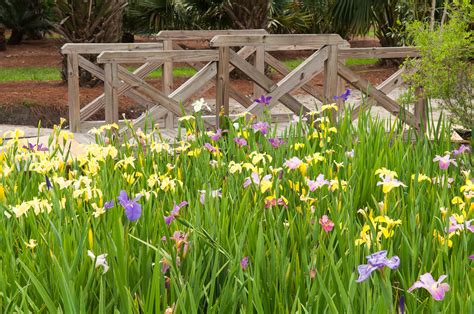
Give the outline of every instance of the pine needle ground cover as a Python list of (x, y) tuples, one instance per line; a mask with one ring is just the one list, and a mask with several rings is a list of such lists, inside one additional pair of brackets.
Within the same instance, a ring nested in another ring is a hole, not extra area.
[[(115, 124), (92, 130), (97, 144), (88, 145), (82, 155), (72, 156), (66, 143), (71, 134), (56, 127), (48, 146), (19, 140), (21, 132), (5, 134), (0, 155), (0, 312), (194, 313), (198, 312), (221, 313), (251, 312), (262, 313), (423, 313), (474, 313), (474, 242), (473, 159), (469, 147), (451, 144), (448, 130), (441, 125), (434, 129), (435, 141), (419, 136), (415, 142), (407, 141), (402, 128), (394, 124), (388, 134), (382, 122), (363, 115), (355, 126), (346, 114), (336, 126), (330, 123), (335, 107), (331, 105), (296, 120), (281, 137), (276, 137), (276, 128), (264, 120), (240, 118), (236, 121), (224, 121), (225, 128), (211, 132), (199, 132), (206, 129), (199, 113), (181, 118), (180, 125), (188, 134), (173, 142), (164, 141), (157, 127), (130, 131), (118, 138)], [(206, 104), (196, 104), (198, 112)]]

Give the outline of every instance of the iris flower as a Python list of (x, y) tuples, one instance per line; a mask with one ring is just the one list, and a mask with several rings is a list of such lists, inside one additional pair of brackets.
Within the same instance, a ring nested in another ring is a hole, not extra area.
[(216, 148), (209, 143), (205, 143), (204, 145), (204, 149), (205, 147), (209, 152), (214, 153), (218, 152), (217, 151), (217, 148)]
[(41, 143), (37, 144), (39, 145), (33, 144), (28, 142), (27, 145), (23, 145), (23, 148), (28, 150), (31, 151), (39, 151), (44, 152), (48, 151), (48, 147), (45, 146)]
[[(222, 196), (222, 189), (216, 189), (218, 190), (213, 190), (210, 192), (210, 196), (213, 198), (217, 198), (217, 197), (221, 198)], [(200, 194), (200, 203), (203, 204), (205, 203), (206, 191), (207, 190), (200, 190), (198, 191)]]
[(264, 135), (266, 135), (268, 132), (269, 124), (266, 122), (262, 122), (260, 121), (253, 124), (252, 127), (255, 132), (260, 132)]
[(240, 263), (240, 267), (241, 265), (242, 270), (246, 270), (246, 269), (248, 266), (249, 261), (249, 257), (247, 256), (243, 258), (242, 259)]
[(91, 250), (88, 250), (88, 256), (93, 260), (91, 261), (95, 261), (95, 268), (97, 268), (101, 266), (103, 267), (103, 272), (104, 274), (108, 271), (109, 267), (107, 263), (106, 258), (108, 254), (103, 254), (96, 256), (95, 255)]
[(378, 269), (383, 269), (385, 266), (391, 269), (397, 269), (400, 264), (400, 260), (398, 256), (394, 256), (391, 258), (387, 258), (387, 250), (383, 250), (367, 256), (368, 264), (363, 264), (358, 266), (359, 277), (356, 282), (361, 282), (365, 280), (369, 277), (372, 272)]
[(401, 187), (405, 187), (407, 186), (395, 178), (387, 175), (380, 175), (380, 179), (381, 177), (382, 181), (377, 182), (377, 186), (378, 186), (382, 185), (383, 189), (383, 193), (389, 193), (393, 188), (403, 186)]
[(139, 195), (133, 199), (129, 199), (128, 195), (127, 195), (126, 191), (122, 190), (118, 198), (120, 205), (124, 207), (125, 211), (125, 213), (128, 219), (133, 222), (139, 219), (142, 213), (141, 205), (137, 202), (141, 196), (142, 195)]
[(169, 226), (171, 223), (171, 222), (175, 220), (176, 216), (180, 215), (179, 214), (180, 209), (185, 206), (189, 204), (188, 203), (187, 201), (182, 201), (182, 202), (178, 204), (174, 203), (174, 205), (172, 211), (171, 211), (169, 216), (163, 216), (166, 224)]
[(293, 157), (290, 159), (285, 161), (284, 165), (288, 168), (292, 170), (299, 168), (301, 166), (302, 162), (298, 157)]
[(211, 109), (208, 104), (207, 104), (203, 98), (198, 99), (200, 100), (195, 101), (192, 105), (193, 108), (196, 113), (201, 111), (203, 108), (209, 110), (207, 111), (211, 111)]
[(327, 215), (323, 215), (319, 220), (319, 222), (323, 229), (327, 232), (331, 232), (334, 226), (333, 220), (332, 222)]
[(350, 89), (346, 89), (346, 91), (344, 93), (339, 96), (335, 96), (332, 98), (336, 101), (338, 100), (347, 101), (348, 98), (351, 92), (350, 93)]
[(224, 131), (221, 129), (217, 129), (216, 132), (211, 132), (213, 131), (208, 132), (208, 136), (214, 141), (218, 141), (222, 136), (224, 132), (225, 133), (228, 131)]
[(272, 182), (270, 181), (272, 176), (271, 174), (266, 175), (261, 178), (260, 177), (258, 173), (254, 172), (252, 172), (251, 176), (246, 178), (244, 182), (243, 187), (246, 188), (252, 183), (260, 187), (261, 193), (263, 193), (268, 190), (272, 186)]
[(264, 105), (269, 105), (272, 98), (271, 96), (266, 97), (265, 95), (262, 95), (260, 98), (253, 100), (257, 103)]
[(445, 275), (440, 276), (436, 282), (430, 273), (426, 273), (420, 276), (420, 280), (415, 282), (408, 290), (409, 293), (415, 289), (422, 288), (426, 289), (432, 296), (436, 301), (440, 301), (444, 299), (445, 294), (449, 289), (449, 285), (446, 283), (442, 283), (447, 276)]
[(454, 157), (458, 157), (457, 156), (466, 152), (470, 152), (471, 151), (469, 146), (467, 146), (463, 144), (459, 147), (459, 148), (453, 151), (453, 153)]
[(240, 147), (247, 146), (247, 141), (243, 138), (236, 137), (233, 139), (236, 144)]
[(330, 182), (329, 181), (325, 179), (323, 174), (319, 174), (316, 180), (307, 180), (307, 183), (310, 191), (312, 192), (321, 187), (325, 185), (329, 185)]
[(472, 226), (471, 224), (474, 220), (471, 220), (465, 221), (463, 216), (453, 215), (449, 217), (449, 227), (448, 232), (450, 233), (458, 231), (462, 231), (465, 229), (469, 230), (470, 232), (474, 232), (474, 223)]
[(438, 155), (437, 154), (433, 160), (433, 162), (439, 162), (439, 168), (443, 170), (444, 170), (448, 169), (450, 164), (452, 164), (457, 167), (457, 164), (455, 160), (450, 158), (450, 156), (451, 155), (447, 154), (446, 155), (442, 157)]
[(270, 144), (271, 144), (273, 148), (277, 148), (282, 145), (287, 143), (285, 141), (278, 138), (269, 138), (268, 140)]

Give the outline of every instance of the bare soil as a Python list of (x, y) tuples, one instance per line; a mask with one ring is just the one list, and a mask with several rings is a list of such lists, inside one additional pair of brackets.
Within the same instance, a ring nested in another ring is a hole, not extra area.
[[(67, 117), (67, 85), (60, 81), (22, 81), (0, 83), (0, 124), (36, 125), (40, 119), (43, 127), (49, 127), (58, 123), (60, 117)], [(54, 39), (39, 41), (29, 41), (17, 46), (8, 46), (8, 50), (0, 53), (0, 72), (2, 67), (55, 67), (60, 68), (62, 57), (59, 50), (62, 45), (61, 41)], [(397, 68), (392, 66), (366, 65), (352, 67), (356, 72), (373, 84), (378, 84), (395, 72)], [(145, 109), (125, 97), (120, 97), (120, 115), (125, 114), (129, 118), (136, 118)], [(81, 88), (81, 105), (83, 106), (103, 93), (103, 85), (92, 88)], [(252, 93), (252, 82), (242, 79), (232, 81), (232, 86), (247, 95)], [(286, 59), (306, 56), (307, 53), (290, 51), (288, 52), (280, 52), (274, 56), (281, 59)], [(357, 47), (377, 46), (378, 42), (371, 40), (361, 40), (350, 44)], [(189, 42), (182, 42), (184, 46), (190, 49), (204, 47), (205, 43), (196, 44)], [(215, 98), (215, 92), (213, 88), (205, 93), (194, 97)], [(149, 79), (148, 82), (157, 88), (161, 90), (161, 79)], [(322, 87), (322, 76), (317, 76), (310, 83)], [(175, 78), (175, 89), (182, 84), (187, 78)], [(95, 119), (103, 119), (104, 113), (96, 113)], [(275, 74), (272, 78), (277, 81), (282, 77)], [(150, 39), (141, 38), (140, 41), (150, 41)]]

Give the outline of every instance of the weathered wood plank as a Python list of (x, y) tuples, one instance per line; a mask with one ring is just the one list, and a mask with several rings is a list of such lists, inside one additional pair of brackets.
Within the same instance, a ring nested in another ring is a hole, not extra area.
[[(163, 86), (163, 91), (165, 95), (170, 95), (173, 89), (173, 62), (168, 61), (163, 63), (163, 69), (162, 78)], [(166, 115), (165, 124), (167, 128), (174, 128), (174, 115), (170, 112)], [(173, 50), (173, 44), (172, 40), (167, 39), (163, 41), (163, 50)]]
[(109, 63), (104, 66), (105, 77), (104, 80), (104, 84), (105, 106), (105, 120), (107, 124), (109, 124), (113, 123), (113, 103), (114, 101), (112, 83), (112, 64)]
[[(403, 84), (403, 76), (406, 71), (405, 67), (402, 67), (383, 82), (376, 86), (376, 88), (385, 94), (387, 94)], [(359, 115), (361, 111), (365, 111), (372, 106), (378, 104), (375, 100), (369, 97), (368, 99), (362, 101), (353, 109), (351, 114), (352, 120), (356, 119)]]
[(105, 67), (104, 91), (105, 97), (105, 121), (109, 124), (118, 122), (118, 89), (117, 91), (118, 83), (118, 64), (106, 64)]
[(229, 74), (229, 69), (230, 47), (219, 47), (219, 57), (217, 73), (216, 98), (216, 125), (219, 125), (219, 119), (221, 114), (228, 116), (229, 112)]
[(176, 62), (184, 60), (189, 62), (206, 61), (218, 61), (218, 51), (214, 50), (183, 50), (179, 51), (171, 50), (151, 50), (149, 51), (105, 51), (100, 54), (97, 59), (98, 63), (135, 63), (156, 62), (160, 61), (165, 62)]
[(82, 54), (99, 54), (104, 51), (127, 51), (148, 50), (152, 49), (154, 50), (158, 50), (163, 48), (163, 44), (160, 42), (153, 43), (68, 43), (62, 46), (61, 51), (62, 54), (69, 54), (73, 53)]
[(272, 46), (280, 46), (282, 45), (295, 46), (295, 50), (299, 45), (308, 47), (313, 46), (315, 50), (327, 45), (334, 45), (343, 44), (346, 42), (337, 34), (320, 34), (316, 35), (306, 34), (286, 34), (284, 35), (220, 35), (216, 36), (211, 40), (210, 45), (211, 47), (230, 46), (244, 46), (248, 45), (259, 46), (265, 46), (265, 48), (269, 48)]
[(367, 81), (363, 79), (358, 75), (354, 73), (348, 68), (340, 63), (338, 65), (338, 74), (342, 77), (352, 85), (358, 89), (363, 93), (369, 96), (374, 98), (380, 105), (392, 114), (397, 116), (404, 122), (413, 127), (418, 128), (417, 122), (414, 116), (409, 112), (400, 107), (397, 103), (382, 92), (378, 90), (374, 87)]
[[(217, 67), (216, 62), (210, 62), (202, 68), (192, 77), (170, 94), (169, 97), (178, 103), (183, 103), (198, 91), (202, 92), (208, 90), (208, 85), (212, 86), (215, 84), (210, 80), (214, 79), (217, 73)], [(151, 117), (154, 119), (161, 119), (166, 116), (167, 112), (166, 110), (159, 106), (153, 106), (147, 113), (142, 115), (135, 120), (135, 125), (139, 126), (143, 124), (147, 117)], [(238, 55), (240, 55), (244, 58), (248, 58), (256, 49), (253, 47), (244, 47), (238, 51)], [(233, 88), (229, 87), (229, 92), (231, 96), (235, 96), (236, 100), (244, 104), (245, 99), (236, 94), (233, 94)], [(234, 68), (233, 66), (229, 66), (229, 74)], [(247, 100), (246, 104), (248, 104)]]
[[(285, 76), (289, 74), (291, 71), (285, 64), (274, 57), (269, 53), (265, 51), (265, 62), (269, 65), (279, 73)], [(302, 84), (301, 89), (302, 89), (320, 101), (323, 102), (323, 100), (322, 91), (320, 91), (316, 88), (307, 83), (303, 85)]]
[(157, 34), (156, 38), (162, 40), (166, 39), (177, 40), (208, 40), (212, 39), (215, 35), (240, 35), (263, 34), (267, 34), (267, 31), (263, 29), (249, 29), (247, 30), (162, 30)]
[(340, 48), (338, 53), (339, 59), (356, 58), (399, 58), (416, 57), (420, 57), (419, 50), (415, 47), (373, 47), (369, 48)]
[(76, 132), (80, 131), (80, 108), (79, 85), (79, 60), (77, 54), (70, 54), (67, 56), (68, 78), (68, 96), (69, 118), (69, 127), (71, 132)]
[[(94, 113), (103, 108), (104, 104), (104, 94), (98, 97), (81, 109), (81, 121), (85, 121), (93, 115)], [(125, 94), (129, 97), (133, 98), (135, 96), (135, 100), (140, 101), (148, 106), (150, 106), (154, 103), (144, 97), (140, 94), (133, 90), (132, 87), (124, 83), (120, 83), (118, 91), (119, 95)], [(141, 66), (134, 71), (133, 74), (141, 78), (145, 77), (150, 73), (158, 68), (162, 65), (162, 61), (157, 63), (147, 63)]]
[[(336, 45), (328, 46), (328, 56), (324, 64), (324, 97), (325, 103), (334, 103), (334, 97), (337, 96), (338, 80), (337, 69), (338, 71), (338, 48)], [(333, 119), (336, 119), (337, 114), (332, 115)]]
[(141, 93), (146, 95), (155, 101), (180, 117), (182, 115), (182, 111), (180, 107), (179, 103), (174, 100), (169, 98), (160, 91), (143, 80), (135, 76), (131, 73), (127, 71), (123, 71), (119, 69), (120, 76), (123, 81), (128, 84)]
[(420, 128), (420, 131), (425, 131), (427, 127), (427, 123), (426, 100), (424, 96), (423, 88), (421, 87), (417, 87), (415, 91), (416, 101), (415, 103), (414, 114)]
[[(256, 47), (254, 63), (255, 68), (262, 73), (265, 73), (265, 51), (264, 47), (260, 46)], [(264, 90), (257, 84), (253, 83), (253, 95), (254, 99), (256, 99), (260, 97), (260, 96), (264, 94)]]
[(305, 84), (309, 81), (316, 75), (322, 71), (324, 67), (329, 56), (329, 47), (324, 47), (319, 50), (306, 59), (279, 82), (276, 85), (278, 86), (268, 95), (272, 97), (272, 100), (270, 104), (270, 108), (272, 107), (272, 103), (277, 101), (281, 96), (290, 92), (296, 89)]
[[(256, 70), (252, 65), (232, 51), (230, 51), (230, 62), (236, 67), (246, 74), (250, 78), (255, 82), (261, 86), (266, 92), (270, 92), (278, 86), (270, 79), (263, 74)], [(296, 114), (299, 114), (301, 109), (305, 113), (310, 110), (298, 102), (294, 97), (289, 94), (284, 94), (286, 95), (281, 96), (280, 101), (281, 102)], [(253, 112), (259, 114), (263, 112), (263, 106), (253, 106)], [(253, 105), (247, 109), (249, 111)]]

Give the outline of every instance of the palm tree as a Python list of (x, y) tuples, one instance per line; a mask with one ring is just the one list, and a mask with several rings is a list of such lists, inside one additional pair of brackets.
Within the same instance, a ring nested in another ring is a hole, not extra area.
[[(53, 25), (55, 30), (62, 35), (66, 42), (75, 43), (105, 43), (120, 42), (122, 35), (122, 21), (124, 9), (127, 4), (127, 0), (57, 0), (54, 10), (55, 17), (58, 22)], [(95, 86), (99, 81), (91, 76), (89, 72), (83, 71), (81, 74), (81, 85)], [(63, 64), (62, 76), (63, 80), (67, 80), (67, 64), (65, 58)], [(85, 56), (90, 60), (95, 62), (95, 56)]]
[(6, 49), (6, 45), (5, 30), (6, 30), (4, 25), (0, 23), (0, 51), (5, 51)]
[(47, 14), (48, 2), (41, 0), (0, 0), (0, 24), (4, 24), (5, 27), (12, 30), (12, 32), (8, 43), (14, 45), (21, 43), (25, 35), (49, 30), (50, 26), (47, 20)]

